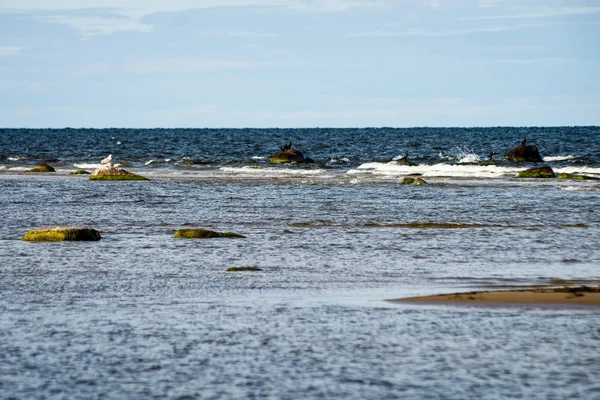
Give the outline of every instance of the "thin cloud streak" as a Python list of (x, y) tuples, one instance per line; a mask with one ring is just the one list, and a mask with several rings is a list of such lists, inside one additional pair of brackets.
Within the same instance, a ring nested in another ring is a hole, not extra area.
[(20, 54), (23, 49), (23, 47), (15, 46), (0, 46), (0, 56), (16, 56)]

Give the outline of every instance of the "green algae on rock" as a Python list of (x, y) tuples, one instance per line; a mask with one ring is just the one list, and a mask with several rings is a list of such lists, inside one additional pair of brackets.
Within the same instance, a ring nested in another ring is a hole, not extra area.
[(198, 238), (247, 238), (245, 236), (231, 232), (219, 232), (203, 229), (181, 229), (176, 231), (175, 238), (185, 238), (189, 239)]
[(417, 185), (427, 184), (427, 182), (421, 178), (416, 178), (406, 177), (402, 180), (401, 184), (419, 184)]
[(547, 166), (543, 166), (543, 167), (527, 169), (527, 170), (519, 172), (517, 175), (518, 178), (554, 178), (555, 176), (554, 172), (551, 167)]
[(78, 169), (74, 171), (69, 174), (76, 175), (87, 175), (91, 174), (87, 171), (82, 169)]
[(245, 266), (241, 267), (231, 267), (226, 270), (226, 272), (231, 272), (250, 271), (261, 271), (263, 270), (259, 268), (254, 266)]
[(583, 175), (579, 175), (578, 173), (559, 173), (558, 175), (558, 179), (582, 180), (600, 180), (600, 178)]
[(96, 169), (90, 176), (90, 180), (114, 181), (131, 180), (149, 180), (142, 176), (132, 173), (120, 168), (115, 167), (109, 164)]
[(35, 167), (26, 171), (27, 172), (55, 172), (55, 169), (49, 165), (47, 164), (40, 164)]
[(37, 242), (42, 241), (48, 241), (52, 242), (61, 241), (96, 241), (101, 239), (100, 233), (95, 229), (84, 227), (56, 227), (54, 228), (42, 228), (30, 230), (23, 236), (22, 240), (27, 241), (33, 241)]

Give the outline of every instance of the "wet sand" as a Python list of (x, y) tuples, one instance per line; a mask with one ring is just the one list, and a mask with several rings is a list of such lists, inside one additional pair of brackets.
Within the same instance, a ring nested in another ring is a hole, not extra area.
[(485, 291), (447, 294), (413, 297), (388, 300), (394, 302), (432, 304), (458, 304), (481, 305), (524, 305), (531, 304), (538, 305), (569, 306), (600, 306), (600, 287), (579, 286), (575, 287), (545, 288), (493, 291)]

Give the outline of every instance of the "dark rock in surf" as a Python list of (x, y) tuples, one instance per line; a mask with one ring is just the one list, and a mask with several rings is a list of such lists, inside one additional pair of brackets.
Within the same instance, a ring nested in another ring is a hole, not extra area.
[(554, 178), (555, 176), (554, 172), (551, 167), (547, 166), (542, 166), (544, 167), (533, 168), (522, 171), (517, 174), (517, 178)]
[(55, 172), (55, 169), (49, 165), (47, 164), (40, 164), (35, 167), (26, 171), (27, 172)]
[(508, 160), (518, 162), (541, 162), (543, 161), (540, 155), (537, 147), (533, 145), (518, 145), (513, 148), (506, 153), (504, 157)]
[(421, 178), (413, 178), (407, 177), (402, 180), (401, 184), (415, 184), (420, 185), (427, 184), (427, 182)]
[(298, 150), (292, 148), (292, 143), (288, 141), (288, 143), (279, 147), (281, 151), (272, 156), (269, 162), (273, 164), (294, 163), (313, 163), (314, 161), (310, 158), (306, 157)]

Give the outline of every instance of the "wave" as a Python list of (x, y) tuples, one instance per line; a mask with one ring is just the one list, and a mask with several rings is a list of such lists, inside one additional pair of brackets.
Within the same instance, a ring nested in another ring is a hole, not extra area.
[(270, 177), (275, 176), (318, 176), (323, 174), (326, 171), (322, 169), (313, 169), (309, 170), (299, 169), (270, 168), (263, 168), (251, 166), (238, 167), (240, 168), (232, 167), (224, 167), (218, 168), (223, 172), (247, 175), (266, 176)]
[(431, 165), (421, 165), (411, 166), (399, 165), (395, 163), (381, 163), (374, 162), (362, 164), (355, 169), (346, 172), (350, 175), (367, 175), (400, 176), (404, 176), (414, 174), (419, 174), (426, 177), (453, 177), (476, 178), (491, 178), (513, 176), (524, 169), (523, 167), (503, 167), (495, 165), (449, 164), (443, 163)]
[(24, 157), (18, 156), (16, 157), (8, 157), (7, 160), (10, 161), (21, 161), (27, 159)]
[(580, 157), (572, 155), (568, 155), (566, 156), (548, 156), (541, 158), (546, 162), (559, 161), (563, 161), (576, 159)]

